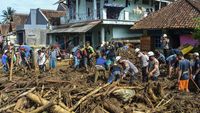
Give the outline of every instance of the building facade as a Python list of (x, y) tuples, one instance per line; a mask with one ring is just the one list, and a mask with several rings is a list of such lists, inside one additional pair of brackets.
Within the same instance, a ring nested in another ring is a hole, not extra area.
[(26, 22), (25, 23), (25, 24), (18, 25), (16, 29), (17, 41), (18, 45), (19, 44), (37, 45), (46, 46), (46, 39), (47, 41), (46, 35), (49, 31), (54, 26), (60, 25), (60, 17), (65, 16), (66, 12), (65, 13), (64, 8), (59, 5), (58, 10), (52, 10), (36, 9), (31, 9)]
[(49, 43), (59, 43), (59, 41), (63, 42), (67, 42), (71, 40), (73, 41), (75, 45), (89, 41), (91, 42), (93, 46), (97, 46), (106, 41), (117, 40), (132, 40), (138, 43), (139, 38), (142, 34), (135, 32), (131, 32), (129, 29), (133, 24), (146, 16), (150, 13), (155, 11), (171, 3), (173, 0), (66, 0), (67, 7), (66, 10), (66, 16), (61, 17), (61, 23), (63, 26), (56, 27), (48, 33)]

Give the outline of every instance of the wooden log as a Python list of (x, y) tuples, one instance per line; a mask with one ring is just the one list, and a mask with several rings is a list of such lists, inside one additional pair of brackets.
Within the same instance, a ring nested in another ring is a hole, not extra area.
[(52, 102), (49, 102), (49, 103), (42, 106), (30, 112), (31, 113), (39, 113), (52, 106), (56, 104)]
[[(32, 93), (28, 93), (26, 96), (31, 100), (40, 105), (44, 105), (49, 103), (50, 102), (46, 100), (42, 98), (41, 98), (36, 95)], [(70, 111), (62, 108), (62, 107), (58, 105), (54, 105), (50, 108), (53, 113), (70, 113)]]
[(116, 106), (112, 103), (109, 101), (107, 101), (103, 103), (103, 105), (107, 111), (114, 113), (122, 113), (125, 111), (123, 109), (118, 106)]
[(2, 113), (2, 112), (15, 106), (17, 104), (13, 103), (15, 104), (8, 105), (4, 107), (0, 108), (0, 113)]
[(70, 108), (70, 111), (74, 111), (81, 103), (89, 97), (95, 94), (100, 90), (108, 86), (110, 84), (108, 83), (104, 85), (95, 89), (91, 92), (79, 100), (74, 106)]
[(12, 50), (11, 59), (11, 64), (10, 69), (9, 80), (12, 81), (13, 68), (13, 60), (14, 54), (14, 50)]

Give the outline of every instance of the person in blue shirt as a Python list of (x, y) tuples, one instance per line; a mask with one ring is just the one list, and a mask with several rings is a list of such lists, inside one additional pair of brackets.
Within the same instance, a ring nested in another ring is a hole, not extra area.
[(120, 75), (122, 74), (122, 70), (120, 66), (115, 62), (114, 63), (111, 67), (110, 70), (110, 74), (108, 75), (110, 75), (108, 79), (107, 83), (112, 83), (112, 82), (120, 79)]
[(50, 51), (49, 53), (49, 57), (50, 59), (49, 61), (50, 73), (53, 68), (53, 71), (56, 67), (57, 57), (57, 52), (54, 46), (52, 46)]
[(100, 57), (96, 59), (95, 72), (95, 78), (94, 82), (96, 82), (101, 71), (102, 72), (103, 72), (105, 77), (106, 73), (106, 68), (105, 70), (106, 64), (106, 58), (105, 57), (101, 57), (100, 55)]
[(5, 73), (7, 73), (9, 68), (8, 57), (8, 52), (10, 51), (5, 50), (4, 55), (3, 53), (2, 57), (3, 71)]
[(165, 64), (166, 62), (165, 57), (162, 53), (157, 50), (155, 52), (155, 56), (159, 62), (161, 64)]
[(177, 57), (179, 61), (178, 66), (178, 79), (179, 89), (180, 91), (184, 91), (189, 92), (188, 85), (189, 87), (189, 80), (192, 76), (192, 70), (190, 65), (190, 61), (184, 58), (183, 54), (182, 53), (178, 53), (180, 54), (177, 54)]
[(170, 56), (166, 58), (166, 63), (168, 67), (168, 77), (171, 78), (172, 76), (172, 72), (175, 67), (175, 75), (177, 72), (177, 68), (176, 70), (178, 63), (177, 55), (175, 54), (172, 55), (170, 55)]
[(194, 64), (192, 69), (194, 78), (196, 83), (199, 88), (200, 88), (200, 61), (199, 54), (200, 53), (196, 52), (194, 54)]

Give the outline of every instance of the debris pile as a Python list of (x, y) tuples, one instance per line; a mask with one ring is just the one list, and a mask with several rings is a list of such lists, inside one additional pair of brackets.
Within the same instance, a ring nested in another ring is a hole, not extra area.
[[(12, 81), (9, 81), (7, 76), (2, 76), (0, 80), (0, 112), (3, 113), (67, 113), (75, 112), (78, 113), (91, 113), (89, 112), (98, 113), (150, 113), (154, 113), (170, 112), (168, 113), (180, 112), (195, 113), (200, 111), (200, 95), (193, 93), (181, 93), (177, 91), (177, 85), (176, 80), (170, 80), (164, 77), (160, 77), (158, 82), (141, 83), (139, 79), (134, 82), (134, 84), (130, 85), (128, 84), (128, 80), (123, 80), (110, 84), (106, 84), (106, 80), (101, 78), (94, 84), (94, 73), (84, 73), (81, 71), (75, 71), (68, 66), (61, 62), (56, 72), (52, 74), (48, 72), (41, 74), (37, 72), (20, 73), (16, 72), (14, 73)], [(123, 57), (127, 56), (132, 57), (132, 61), (135, 62), (135, 55), (131, 53), (123, 53)]]

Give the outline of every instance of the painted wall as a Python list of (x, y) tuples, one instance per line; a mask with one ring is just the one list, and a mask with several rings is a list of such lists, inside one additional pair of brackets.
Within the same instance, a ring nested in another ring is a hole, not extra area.
[(196, 46), (200, 44), (199, 41), (194, 39), (193, 37), (192, 39), (192, 35), (181, 35), (180, 38), (180, 44), (182, 45), (189, 44), (195, 46), (196, 44)]
[(113, 26), (113, 37), (114, 39), (118, 39), (129, 38), (139, 37), (143, 34), (136, 34), (132, 32), (128, 29), (130, 29), (130, 26)]

